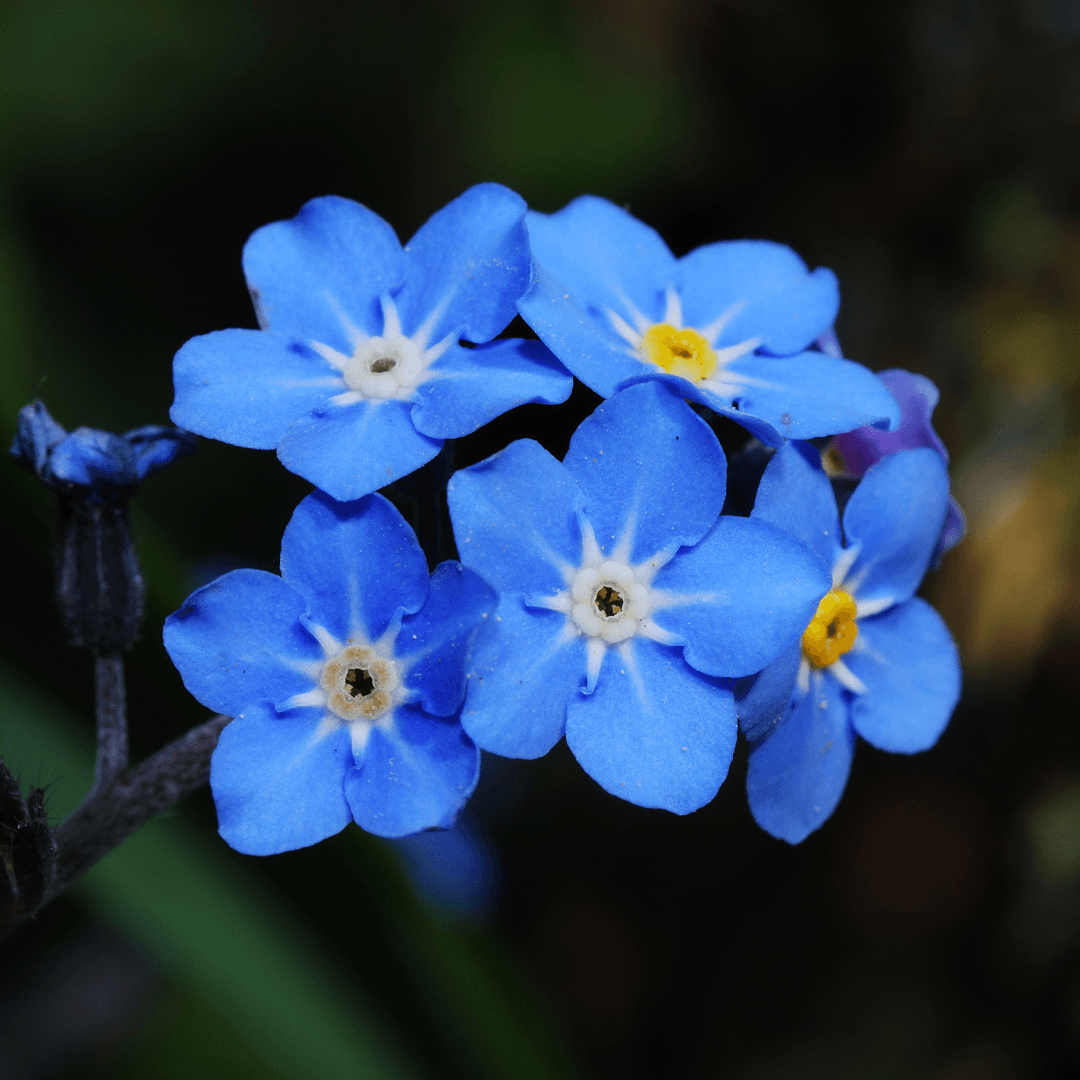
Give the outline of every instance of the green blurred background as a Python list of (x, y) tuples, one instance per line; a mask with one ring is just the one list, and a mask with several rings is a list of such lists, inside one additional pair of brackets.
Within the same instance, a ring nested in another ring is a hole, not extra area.
[[(719, 238), (770, 237), (837, 271), (844, 300), (837, 330), (848, 355), (878, 369), (901, 365), (932, 376), (943, 392), (935, 423), (953, 453), (955, 491), (969, 516), (970, 535), (925, 586), (961, 643), (966, 697), (936, 749), (910, 759), (860, 748), (847, 794), (830, 823), (796, 849), (761, 834), (745, 808), (743, 746), (717, 801), (688, 819), (638, 809), (604, 795), (561, 748), (537, 764), (488, 760), (467, 818), (493, 882), (487, 900), (465, 914), (423, 889), (414, 853), (350, 830), (316, 848), (259, 861), (234, 854), (217, 838), (206, 792), (130, 840), (0, 952), (0, 1077), (38, 1077), (647, 1078), (1008, 1080), (1080, 1074), (1080, 174), (1080, 2), (1076, 0), (520, 0), (417, 0), (410, 4), (268, 0), (1, 0), (0, 18), (0, 434), (10, 435), (18, 407), (40, 395), (61, 423), (120, 430), (168, 418), (171, 355), (192, 334), (253, 323), (238, 257), (249, 232), (330, 191), (364, 201), (407, 236), (434, 210), (474, 181), (499, 179), (548, 212), (585, 190), (611, 197), (660, 229), (677, 253)], [(275, 568), (281, 529), (308, 487), (263, 453), (209, 444), (144, 485), (133, 512), (150, 593), (146, 631), (129, 665), (133, 746), (145, 754), (202, 719), (161, 649), (158, 626), (193, 586), (237, 564)], [(77, 801), (92, 767), (90, 661), (64, 647), (50, 599), (51, 502), (28, 475), (0, 467), (4, 539), (0, 752), (60, 815)], [(558, 451), (594, 399), (581, 390), (563, 412), (527, 407), (461, 444), (462, 465), (525, 433)]]

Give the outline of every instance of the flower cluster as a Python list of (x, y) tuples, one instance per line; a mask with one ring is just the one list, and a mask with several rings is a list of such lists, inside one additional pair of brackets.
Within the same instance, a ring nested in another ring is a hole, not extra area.
[[(335, 196), (310, 201), (294, 219), (260, 228), (245, 245), (243, 265), (262, 329), (217, 331), (189, 341), (176, 356), (174, 420), (186, 429), (246, 447), (275, 448), (282, 463), (320, 488), (299, 505), (282, 539), (281, 574), (236, 570), (198, 591), (166, 622), (165, 643), (188, 688), (206, 706), (232, 716), (214, 756), (211, 778), (222, 836), (238, 850), (262, 855), (313, 843), (354, 821), (373, 833), (395, 837), (450, 825), (477, 783), (481, 750), (521, 759), (545, 755), (563, 736), (583, 769), (608, 791), (635, 804), (689, 814), (712, 799), (726, 776), (740, 729), (752, 745), (747, 786), (754, 818), (772, 834), (797, 843), (829, 816), (846, 784), (856, 733), (881, 749), (911, 753), (934, 744), (960, 693), (957, 654), (942, 620), (914, 594), (930, 564), (961, 538), (964, 522), (949, 494), (946, 453), (928, 421), (937, 395), (929, 381), (897, 371), (879, 377), (841, 355), (832, 330), (840, 299), (834, 274), (808, 268), (791, 249), (764, 240), (708, 244), (677, 260), (654, 230), (603, 199), (583, 196), (553, 216), (534, 213), (508, 188), (484, 183), (437, 212), (403, 248), (387, 224), (365, 207)], [(565, 402), (575, 376), (605, 399), (574, 433), (562, 462), (528, 439), (455, 473), (444, 491), (460, 559), (429, 569), (411, 527), (377, 489), (420, 468), (452, 440), (521, 404)], [(714, 428), (733, 419), (764, 468), (749, 517), (726, 512), (728, 464)], [(840, 515), (830, 474), (859, 482)], [(539, 340), (499, 337), (519, 312)]]

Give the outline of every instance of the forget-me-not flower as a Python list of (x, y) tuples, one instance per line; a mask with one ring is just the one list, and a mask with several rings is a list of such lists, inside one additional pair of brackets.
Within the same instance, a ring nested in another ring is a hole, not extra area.
[(366, 831), (393, 837), (451, 824), (476, 785), (480, 753), (462, 729), (457, 715), (464, 696), (468, 642), (496, 602), (494, 592), (472, 571), (455, 562), (442, 562), (431, 575), (412, 530), (394, 507), (379, 494), (342, 504), (318, 491), (301, 502), (282, 536), (281, 576), (258, 570), (236, 570), (195, 592), (165, 623), (164, 642), (189, 691), (208, 708), (236, 717), (223, 731), (213, 756), (210, 779), (222, 836), (236, 849), (249, 854), (269, 854), (309, 845), (337, 832), (353, 819)]
[(914, 595), (931, 560), (945, 517), (949, 494), (948, 472), (939, 453), (927, 448), (903, 450), (884, 457), (868, 469), (844, 508), (842, 532), (835, 498), (816, 449), (806, 443), (790, 443), (774, 455), (761, 480), (752, 518), (777, 524), (806, 541), (832, 568), (832, 586), (799, 640), (760, 673), (738, 705), (741, 726), (752, 744), (746, 788), (754, 817), (766, 832), (797, 844), (826, 820), (839, 801), (848, 777), (857, 733), (879, 749), (910, 754), (933, 746), (947, 724), (960, 694), (960, 665), (949, 629), (931, 606)]
[(476, 637), (461, 722), (480, 747), (508, 757), (533, 758), (547, 753), (563, 735), (583, 768), (608, 791), (634, 803), (688, 814), (713, 798), (728, 770), (738, 728), (730, 679), (758, 671), (797, 638), (830, 584), (825, 565), (804, 543), (767, 521), (719, 516), (725, 495), (726, 459), (715, 435), (684, 401), (660, 383), (649, 382), (629, 387), (604, 402), (576, 431), (562, 464), (532, 440), (519, 440), (484, 462), (454, 474), (447, 495), (460, 557), (500, 592), (499, 607)]
[(481, 183), (433, 215), (403, 249), (390, 225), (369, 209), (351, 200), (330, 196), (309, 201), (295, 218), (258, 229), (244, 247), (243, 266), (262, 330), (222, 330), (189, 340), (174, 359), (175, 398), (171, 418), (191, 431), (245, 447), (276, 449), (283, 464), (341, 501), (355, 499), (417, 469), (437, 454), (444, 439), (466, 435), (509, 409), (527, 402), (560, 403), (569, 396), (573, 380), (538, 341), (493, 340), (516, 315), (515, 302), (527, 286), (530, 260), (523, 199), (502, 185)]
[[(901, 369), (891, 369), (878, 374), (878, 378), (885, 384), (896, 399), (901, 411), (901, 422), (896, 431), (888, 432), (872, 427), (863, 427), (835, 437), (826, 456), (826, 462), (840, 475), (857, 478), (882, 457), (903, 449), (926, 447), (938, 452), (945, 463), (949, 462), (948, 450), (932, 426), (931, 418), (940, 396), (936, 385), (927, 377)], [(962, 540), (966, 531), (965, 517), (955, 498), (950, 495), (946, 518), (934, 557), (935, 563)]]
[(538, 335), (575, 375), (603, 397), (643, 377), (667, 380), (679, 393), (739, 422), (766, 444), (779, 447), (785, 439), (831, 435), (867, 424), (893, 426), (900, 420), (895, 400), (867, 368), (811, 348), (833, 323), (839, 304), (837, 282), (831, 271), (821, 268), (811, 272), (794, 252), (782, 245), (763, 241), (713, 242), (676, 259), (656, 231), (605, 199), (583, 195), (552, 216), (529, 211), (527, 220), (535, 267), (530, 287), (517, 306)]

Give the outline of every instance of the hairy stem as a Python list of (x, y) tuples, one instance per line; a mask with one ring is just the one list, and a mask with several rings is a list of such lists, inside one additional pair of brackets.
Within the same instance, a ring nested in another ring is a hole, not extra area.
[(117, 778), (105, 789), (92, 791), (80, 806), (52, 831), (47, 876), (39, 901), (31, 907), (20, 906), (7, 909), (8, 922), (0, 904), (0, 939), (70, 887), (77, 878), (154, 816), (177, 803), (207, 782), (210, 770), (210, 759), (222, 730), (231, 718), (219, 714), (197, 726), (138, 765)]
[(151, 818), (176, 803), (208, 781), (211, 755), (221, 731), (231, 718), (219, 715), (194, 728), (128, 772), (109, 789), (87, 800), (53, 832), (57, 847), (56, 868), (47, 894), (50, 899), (67, 889), (74, 880)]
[(128, 766), (128, 735), (123, 658), (119, 652), (94, 656), (95, 680), (97, 751), (94, 783), (87, 797), (87, 802), (107, 790)]

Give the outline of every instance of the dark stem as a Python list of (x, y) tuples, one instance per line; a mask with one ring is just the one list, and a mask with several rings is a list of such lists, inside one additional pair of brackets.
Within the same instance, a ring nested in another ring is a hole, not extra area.
[(109, 788), (128, 766), (128, 736), (123, 658), (119, 653), (94, 656), (97, 741), (97, 754), (94, 783), (87, 797), (88, 801)]
[(432, 569), (442, 561), (458, 557), (448, 510), (446, 492), (448, 482), (455, 470), (456, 440), (448, 439), (437, 456), (419, 469), (382, 489), (382, 493), (391, 500), (412, 527)]
[(0, 939), (70, 887), (76, 879), (158, 813), (174, 805), (208, 781), (211, 756), (222, 730), (232, 718), (217, 715), (191, 730), (115, 780), (108, 788), (94, 792), (50, 834), (55, 854), (49, 858), (49, 873), (38, 904), (28, 910), (24, 907), (11, 911), (11, 919), (5, 924), (0, 915)]

